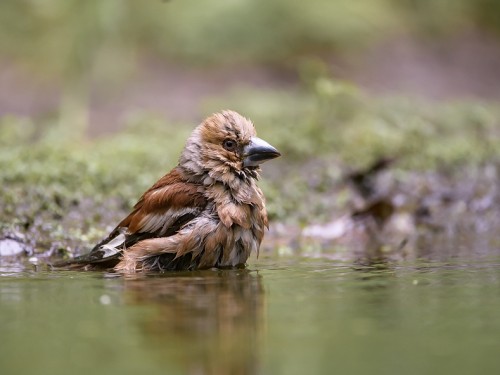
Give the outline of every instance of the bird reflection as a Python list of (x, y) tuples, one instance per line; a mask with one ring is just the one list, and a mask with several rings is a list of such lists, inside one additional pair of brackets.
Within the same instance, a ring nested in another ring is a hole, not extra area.
[(140, 326), (149, 343), (154, 344), (153, 352), (157, 352), (163, 362), (173, 358), (175, 366), (181, 368), (183, 373), (194, 374), (253, 374), (259, 372), (258, 344), (264, 324), (264, 295), (260, 275), (246, 269), (236, 270), (212, 270), (167, 274), (151, 277), (128, 278), (125, 282), (125, 303), (135, 305), (152, 307), (152, 313), (140, 317)]

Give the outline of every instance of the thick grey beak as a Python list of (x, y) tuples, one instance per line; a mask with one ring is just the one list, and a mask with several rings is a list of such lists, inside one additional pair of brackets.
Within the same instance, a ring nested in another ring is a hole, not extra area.
[(257, 137), (252, 137), (250, 143), (244, 147), (244, 156), (243, 167), (254, 167), (259, 165), (264, 162), (275, 158), (281, 155), (275, 148), (265, 141)]

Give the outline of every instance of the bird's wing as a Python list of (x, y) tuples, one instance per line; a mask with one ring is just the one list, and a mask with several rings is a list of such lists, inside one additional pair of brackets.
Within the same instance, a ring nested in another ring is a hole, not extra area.
[(78, 260), (85, 262), (97, 263), (104, 262), (117, 258), (125, 248), (130, 247), (144, 239), (170, 236), (176, 233), (181, 227), (194, 218), (204, 209), (207, 203), (202, 186), (187, 181), (181, 170), (177, 167), (163, 177), (159, 181), (143, 194), (131, 213), (119, 223), (109, 236), (95, 246), (90, 253)]

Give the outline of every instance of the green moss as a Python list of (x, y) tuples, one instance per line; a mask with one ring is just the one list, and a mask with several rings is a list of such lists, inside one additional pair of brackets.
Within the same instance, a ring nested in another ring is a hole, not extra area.
[[(267, 198), (271, 220), (297, 225), (326, 220), (347, 210), (353, 200), (352, 191), (345, 186), (344, 176), (351, 171), (366, 167), (382, 156), (397, 158), (393, 179), (406, 181), (425, 171), (455, 171), (467, 167), (476, 169), (485, 164), (498, 165), (500, 158), (499, 136), (500, 128), (498, 107), (484, 103), (460, 103), (432, 104), (395, 98), (370, 98), (349, 85), (321, 78), (320, 82), (307, 85), (294, 91), (241, 91), (226, 98), (207, 103), (207, 110), (232, 107), (254, 120), (260, 135), (278, 148), (283, 154), (282, 158), (264, 165), (262, 186)], [(85, 139), (78, 130), (72, 131), (72, 123), (51, 125), (25, 118), (5, 117), (0, 121), (0, 170), (2, 212), (0, 221), (2, 233), (23, 233), (33, 245), (33, 251), (80, 251), (96, 241), (127, 213), (143, 191), (174, 166), (185, 141), (194, 124), (171, 124), (147, 114), (136, 114), (130, 117), (125, 131), (99, 139)]]

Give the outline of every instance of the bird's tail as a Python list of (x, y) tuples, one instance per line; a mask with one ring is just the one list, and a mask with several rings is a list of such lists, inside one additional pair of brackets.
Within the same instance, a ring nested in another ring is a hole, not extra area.
[(58, 268), (80, 269), (103, 268), (113, 267), (119, 262), (119, 258), (122, 252), (126, 237), (124, 233), (118, 231), (114, 231), (108, 237), (99, 243), (88, 253), (68, 260), (64, 260), (53, 263), (52, 266)]

